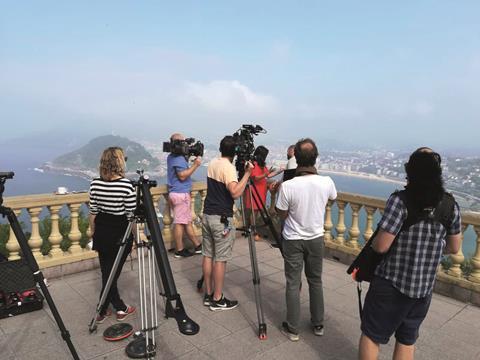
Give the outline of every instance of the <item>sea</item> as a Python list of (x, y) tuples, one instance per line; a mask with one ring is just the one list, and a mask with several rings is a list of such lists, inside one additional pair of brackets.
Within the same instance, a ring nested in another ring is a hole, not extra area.
[[(7, 180), (3, 197), (22, 195), (53, 193), (60, 187), (66, 187), (69, 192), (77, 192), (88, 191), (90, 179), (58, 173), (44, 172), (39, 168), (46, 160), (56, 156), (55, 149), (51, 150), (52, 154), (48, 154), (43, 151), (39, 153), (34, 151), (27, 154), (19, 152), (13, 148), (3, 149), (0, 155), (0, 171), (12, 171), (16, 174), (13, 179)], [(394, 191), (402, 188), (402, 185), (378, 180), (355, 177), (344, 175), (330, 174), (336, 186), (337, 191), (354, 193), (386, 199)], [(464, 233), (463, 251), (466, 257), (472, 256), (475, 250), (476, 242), (476, 235), (471, 227)], [(192, 177), (194, 181), (206, 181), (206, 167), (201, 166)], [(362, 209), (360, 213), (360, 232), (364, 231), (365, 218), (366, 214)], [(347, 227), (351, 224), (351, 211), (348, 207), (345, 212), (346, 223)], [(377, 210), (374, 219), (376, 223), (379, 219), (380, 215)], [(167, 178), (158, 178), (158, 183), (165, 183)], [(333, 212), (333, 220), (336, 221), (336, 214)]]

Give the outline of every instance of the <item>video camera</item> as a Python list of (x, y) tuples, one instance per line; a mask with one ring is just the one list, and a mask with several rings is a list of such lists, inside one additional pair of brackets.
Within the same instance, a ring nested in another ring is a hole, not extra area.
[(3, 202), (3, 193), (5, 188), (4, 185), (6, 181), (6, 180), (11, 179), (14, 177), (14, 172), (0, 172), (0, 206), (2, 206)]
[(195, 138), (188, 138), (184, 140), (175, 139), (168, 142), (163, 142), (163, 152), (169, 152), (175, 155), (181, 155), (189, 157), (192, 156), (203, 156), (204, 150), (204, 145), (199, 141), (195, 142)]
[(237, 156), (235, 165), (237, 171), (241, 176), (244, 172), (245, 168), (245, 163), (248, 161), (254, 161), (254, 155), (255, 147), (253, 137), (261, 133), (265, 133), (268, 132), (259, 125), (252, 125), (244, 124), (240, 129), (236, 131), (233, 135), (236, 144), (235, 155)]

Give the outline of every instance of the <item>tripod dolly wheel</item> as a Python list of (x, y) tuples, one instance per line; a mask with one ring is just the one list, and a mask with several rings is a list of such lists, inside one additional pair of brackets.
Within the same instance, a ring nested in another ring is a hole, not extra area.
[(259, 339), (262, 340), (267, 340), (267, 328), (266, 324), (260, 324), (259, 327)]

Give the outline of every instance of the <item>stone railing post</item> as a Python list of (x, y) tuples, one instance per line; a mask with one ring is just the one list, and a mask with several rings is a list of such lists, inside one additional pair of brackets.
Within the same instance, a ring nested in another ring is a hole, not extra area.
[(39, 215), (42, 210), (41, 206), (33, 208), (27, 208), (31, 218), (31, 223), (32, 229), (30, 239), (27, 241), (32, 251), (33, 256), (38, 260), (42, 259), (42, 255), (41, 251), (42, 241), (39, 230)]
[(156, 215), (159, 214), (160, 210), (159, 209), (159, 202), (161, 195), (152, 195), (152, 198)]
[(474, 229), (477, 236), (476, 241), (476, 247), (474, 256), (472, 258), (472, 264), (473, 270), (470, 276), (469, 275), (469, 280), (476, 283), (480, 283), (480, 226), (476, 225), (478, 226), (474, 226)]
[(347, 204), (343, 201), (337, 201), (338, 211), (339, 215), (338, 216), (338, 223), (336, 227), (337, 232), (337, 236), (335, 240), (336, 242), (340, 244), (344, 244), (345, 241), (344, 234), (346, 230), (344, 212), (345, 204)]
[[(61, 256), (63, 252), (60, 247), (63, 237), (59, 230), (59, 212), (62, 206), (49, 206), (48, 208), (50, 212), (51, 224), (51, 232), (48, 239), (52, 247), (49, 253), (49, 256), (54, 257)], [(33, 217), (32, 219), (32, 237), (33, 235)]]
[(330, 242), (332, 241), (332, 236), (331, 231), (333, 227), (331, 212), (332, 203), (334, 203), (330, 200), (329, 200), (326, 207), (325, 217), (324, 228), (325, 229), (324, 238), (325, 241)]
[(192, 225), (194, 229), (195, 234), (197, 234), (197, 235), (201, 232), (201, 228), (199, 227), (197, 219), (197, 215), (195, 211), (195, 202), (199, 191), (193, 190), (191, 192), (191, 211), (192, 221)]
[(354, 248), (358, 248), (359, 247), (358, 240), (360, 234), (359, 223), (359, 210), (361, 206), (357, 204), (354, 204), (350, 203), (350, 206), (352, 210), (352, 224), (349, 233), (350, 238), (347, 244), (350, 247)]
[(450, 258), (452, 262), (452, 266), (446, 272), (447, 274), (458, 278), (462, 277), (461, 265), (464, 261), (465, 259), (464, 255), (462, 251), (462, 246), (464, 235), (464, 230), (465, 232), (467, 225), (462, 223), (462, 227), (461, 232), (462, 233), (460, 247), (459, 251), (455, 254), (450, 254)]
[(163, 216), (163, 220), (164, 226), (163, 230), (165, 239), (166, 242), (174, 240), (173, 239), (172, 234), (171, 225), (173, 221), (170, 211), (170, 205), (168, 193), (163, 195), (166, 201)]
[(69, 232), (68, 237), (71, 241), (71, 245), (68, 251), (73, 254), (82, 252), (82, 249), (80, 245), (80, 241), (82, 237), (82, 235), (79, 229), (79, 210), (82, 204), (76, 203), (78, 204), (69, 204), (70, 215), (71, 219), (71, 227)]
[(201, 207), (199, 217), (203, 219), (203, 212), (205, 201), (207, 195), (207, 191), (206, 190), (202, 190), (200, 191), (201, 197)]
[[(20, 259), (20, 253), (19, 255), (20, 247), (16, 237), (13, 231), (12, 227), (10, 227), (9, 233), (9, 237), (7, 242), (6, 247), (9, 252), (9, 256), (8, 259), (9, 261), (13, 260), (17, 260)], [(20, 209), (18, 210), (14, 210), (14, 212), (17, 217), (20, 215), (21, 211)]]
[(369, 240), (373, 233), (373, 215), (375, 211), (375, 208), (369, 206), (365, 206), (365, 210), (367, 214), (366, 228), (364, 233), (363, 234), (365, 242), (367, 242)]

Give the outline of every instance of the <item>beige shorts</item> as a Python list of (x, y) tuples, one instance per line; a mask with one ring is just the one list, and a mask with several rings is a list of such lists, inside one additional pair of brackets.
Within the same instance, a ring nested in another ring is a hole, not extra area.
[(235, 229), (233, 225), (233, 218), (229, 217), (228, 220), (229, 224), (228, 229), (225, 224), (220, 222), (221, 216), (217, 215), (211, 215), (203, 214), (202, 225), (202, 234), (203, 238), (202, 247), (202, 254), (207, 257), (211, 258), (215, 261), (229, 261), (232, 257), (232, 252), (235, 235)]

